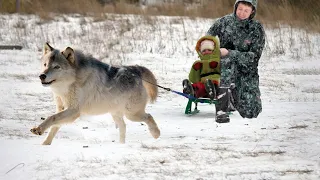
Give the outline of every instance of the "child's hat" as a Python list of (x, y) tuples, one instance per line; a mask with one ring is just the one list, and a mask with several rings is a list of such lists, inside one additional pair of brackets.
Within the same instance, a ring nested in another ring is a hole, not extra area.
[(206, 49), (213, 50), (214, 50), (214, 42), (211, 40), (206, 39), (202, 41), (200, 45), (200, 50), (201, 52)]

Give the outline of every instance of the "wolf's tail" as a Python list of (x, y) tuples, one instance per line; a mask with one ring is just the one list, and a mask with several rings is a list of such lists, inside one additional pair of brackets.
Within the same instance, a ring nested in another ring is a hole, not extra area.
[(157, 81), (154, 75), (150, 70), (145, 67), (141, 66), (139, 66), (140, 69), (142, 73), (143, 85), (146, 89), (148, 95), (150, 99), (150, 102), (153, 103), (156, 99), (158, 95), (158, 90)]

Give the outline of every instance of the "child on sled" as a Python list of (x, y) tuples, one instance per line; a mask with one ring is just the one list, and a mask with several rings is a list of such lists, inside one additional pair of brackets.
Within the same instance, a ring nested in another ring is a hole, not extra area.
[(216, 100), (216, 122), (221, 123), (229, 122), (230, 121), (228, 113), (230, 109), (232, 98), (231, 92), (229, 88), (220, 87), (220, 75), (221, 71), (220, 60), (220, 44), (218, 36), (204, 36), (198, 40), (195, 48), (199, 56), (200, 60), (195, 61), (192, 66), (189, 75), (189, 79), (183, 80), (183, 91), (185, 94), (189, 94), (197, 98), (209, 98), (212, 100)]

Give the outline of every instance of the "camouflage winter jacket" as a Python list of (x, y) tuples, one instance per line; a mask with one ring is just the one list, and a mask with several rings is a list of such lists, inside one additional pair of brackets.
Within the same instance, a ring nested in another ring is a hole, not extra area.
[(251, 118), (255, 118), (262, 110), (259, 85), (258, 65), (265, 43), (265, 34), (262, 25), (257, 21), (252, 19), (254, 15), (245, 20), (238, 20), (234, 12), (233, 14), (227, 15), (217, 20), (210, 28), (207, 33), (207, 35), (218, 36), (220, 39), (220, 47), (225, 48), (229, 50), (229, 54), (221, 59), (221, 86), (228, 86), (234, 82), (236, 86), (236, 90), (234, 96), (235, 104), (236, 108), (242, 117)]

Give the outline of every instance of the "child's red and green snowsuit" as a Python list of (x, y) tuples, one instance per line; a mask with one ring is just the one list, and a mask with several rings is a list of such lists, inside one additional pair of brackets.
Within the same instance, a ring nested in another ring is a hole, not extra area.
[[(190, 80), (195, 91), (195, 95), (197, 98), (200, 97), (207, 97), (207, 91), (206, 93), (204, 82), (205, 84), (206, 79), (210, 79), (215, 84), (219, 85), (220, 83), (220, 75), (221, 71), (220, 60), (220, 45), (219, 38), (216, 36), (205, 36), (201, 38), (200, 38), (197, 43), (195, 48), (199, 56), (200, 60), (195, 61), (193, 64), (189, 74), (189, 80)], [(202, 41), (207, 39), (210, 40), (214, 42), (215, 46), (213, 51), (212, 54), (202, 55), (200, 51), (200, 46)]]

